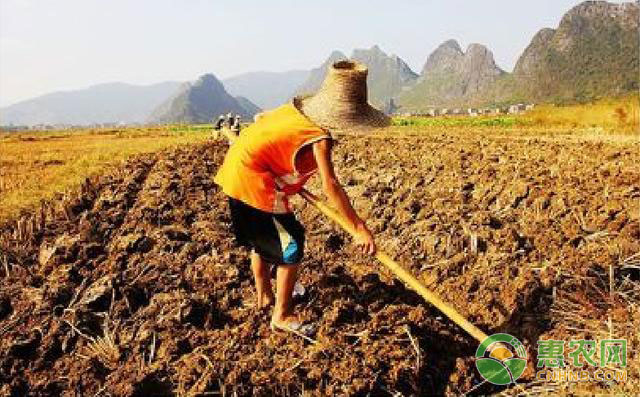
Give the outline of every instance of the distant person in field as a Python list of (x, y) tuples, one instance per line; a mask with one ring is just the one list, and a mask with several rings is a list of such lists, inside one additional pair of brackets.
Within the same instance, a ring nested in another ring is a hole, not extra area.
[[(228, 197), (233, 229), (238, 243), (251, 249), (251, 264), (257, 292), (257, 308), (264, 308), (275, 304), (271, 318), (271, 330), (282, 330), (298, 333), (309, 333), (314, 328), (304, 324), (294, 311), (292, 297), (299, 266), (302, 259), (305, 239), (304, 229), (291, 211), (288, 198), (300, 191), (309, 178), (318, 170), (324, 191), (331, 205), (357, 229), (356, 243), (365, 253), (374, 254), (377, 248), (372, 234), (353, 208), (334, 171), (331, 154), (334, 139), (330, 132), (364, 131), (389, 124), (389, 118), (368, 104), (366, 82), (367, 70), (364, 65), (351, 61), (340, 61), (332, 66), (319, 92), (311, 97), (295, 98), (293, 102), (264, 113), (237, 138), (229, 150), (215, 180)], [(277, 265), (275, 295), (272, 288), (269, 264)]]
[(225, 119), (223, 115), (220, 115), (218, 119), (215, 123), (214, 125), (214, 129), (217, 131), (220, 131), (224, 125)]
[(237, 135), (238, 135), (241, 129), (241, 119), (240, 115), (236, 114), (233, 124), (231, 126), (231, 130)]
[(231, 112), (229, 112), (226, 119), (227, 127), (231, 129), (233, 125), (235, 122), (234, 118)]

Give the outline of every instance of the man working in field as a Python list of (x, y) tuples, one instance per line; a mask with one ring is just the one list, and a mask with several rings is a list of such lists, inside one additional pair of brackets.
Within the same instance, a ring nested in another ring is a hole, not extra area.
[[(318, 170), (326, 196), (337, 211), (352, 223), (357, 231), (356, 242), (366, 253), (373, 254), (376, 248), (373, 236), (363, 221), (356, 213), (336, 177), (331, 159), (332, 137), (328, 131), (361, 131), (390, 124), (388, 118), (368, 104), (366, 82), (367, 70), (364, 65), (350, 61), (340, 61), (331, 67), (320, 91), (315, 96), (294, 99), (291, 103), (265, 113), (252, 125), (244, 130), (230, 148), (215, 180), (228, 196), (233, 228), (238, 242), (252, 249), (251, 262), (257, 293), (257, 306), (260, 308), (275, 304), (271, 320), (271, 328), (296, 332), (307, 332), (293, 312), (292, 294), (304, 245), (304, 230), (291, 211), (288, 198), (299, 191), (309, 178)], [(277, 265), (275, 296), (272, 289), (268, 263)]]

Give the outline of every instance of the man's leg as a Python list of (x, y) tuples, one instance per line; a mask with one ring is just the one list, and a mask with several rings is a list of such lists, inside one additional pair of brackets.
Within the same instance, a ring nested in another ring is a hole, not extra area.
[(261, 257), (256, 252), (252, 251), (251, 256), (251, 267), (253, 272), (257, 295), (257, 307), (262, 308), (273, 304), (274, 300), (274, 295), (272, 289), (269, 270), (267, 265)]
[(276, 301), (274, 311), (272, 317), (272, 322), (279, 324), (285, 324), (296, 319), (293, 315), (292, 295), (297, 276), (298, 266), (297, 264), (293, 264), (289, 265), (280, 265), (277, 267), (276, 282)]

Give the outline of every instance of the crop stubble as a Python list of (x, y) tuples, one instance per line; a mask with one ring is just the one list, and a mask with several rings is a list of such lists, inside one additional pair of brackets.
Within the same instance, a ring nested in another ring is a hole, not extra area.
[[(308, 231), (308, 247), (300, 278), (309, 292), (297, 305), (299, 313), (320, 325), (314, 343), (268, 331), (268, 313), (253, 309), (252, 282), (246, 253), (235, 247), (229, 231), (226, 201), (211, 179), (224, 155), (226, 145), (212, 142), (175, 150), (137, 156), (119, 170), (87, 181), (77, 193), (4, 227), (0, 239), (0, 352), (0, 394), (31, 395), (195, 395), (206, 392), (249, 394), (338, 394), (395, 393), (422, 395), (466, 392), (479, 383), (472, 359), (477, 343), (375, 264), (346, 244), (348, 237), (300, 199), (296, 208)], [(521, 339), (534, 359), (538, 338), (627, 337), (631, 346), (638, 346), (640, 288), (638, 272), (640, 179), (636, 169), (639, 145), (464, 134), (434, 132), (422, 137), (341, 137), (334, 154), (338, 172), (358, 210), (367, 214), (380, 246), (418, 275), (423, 281), (487, 332), (509, 332)], [(638, 391), (638, 353), (631, 352), (628, 383), (615, 390)], [(532, 379), (535, 360), (531, 360), (523, 382)], [(607, 390), (607, 385), (591, 385), (591, 390)], [(484, 384), (479, 391), (497, 391)], [(310, 189), (319, 191), (315, 180)]]

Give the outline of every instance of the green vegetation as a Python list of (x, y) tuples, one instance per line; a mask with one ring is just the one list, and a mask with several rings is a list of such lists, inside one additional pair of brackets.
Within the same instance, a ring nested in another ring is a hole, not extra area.
[(175, 125), (170, 125), (166, 128), (173, 133), (177, 133), (179, 134), (183, 133), (202, 132), (211, 132), (213, 128), (213, 124), (177, 124)]
[(430, 118), (424, 117), (394, 118), (392, 122), (393, 126), (410, 126), (433, 127), (478, 127), (510, 127), (518, 124), (519, 120), (514, 116), (480, 117), (456, 116), (458, 117), (436, 117)]

